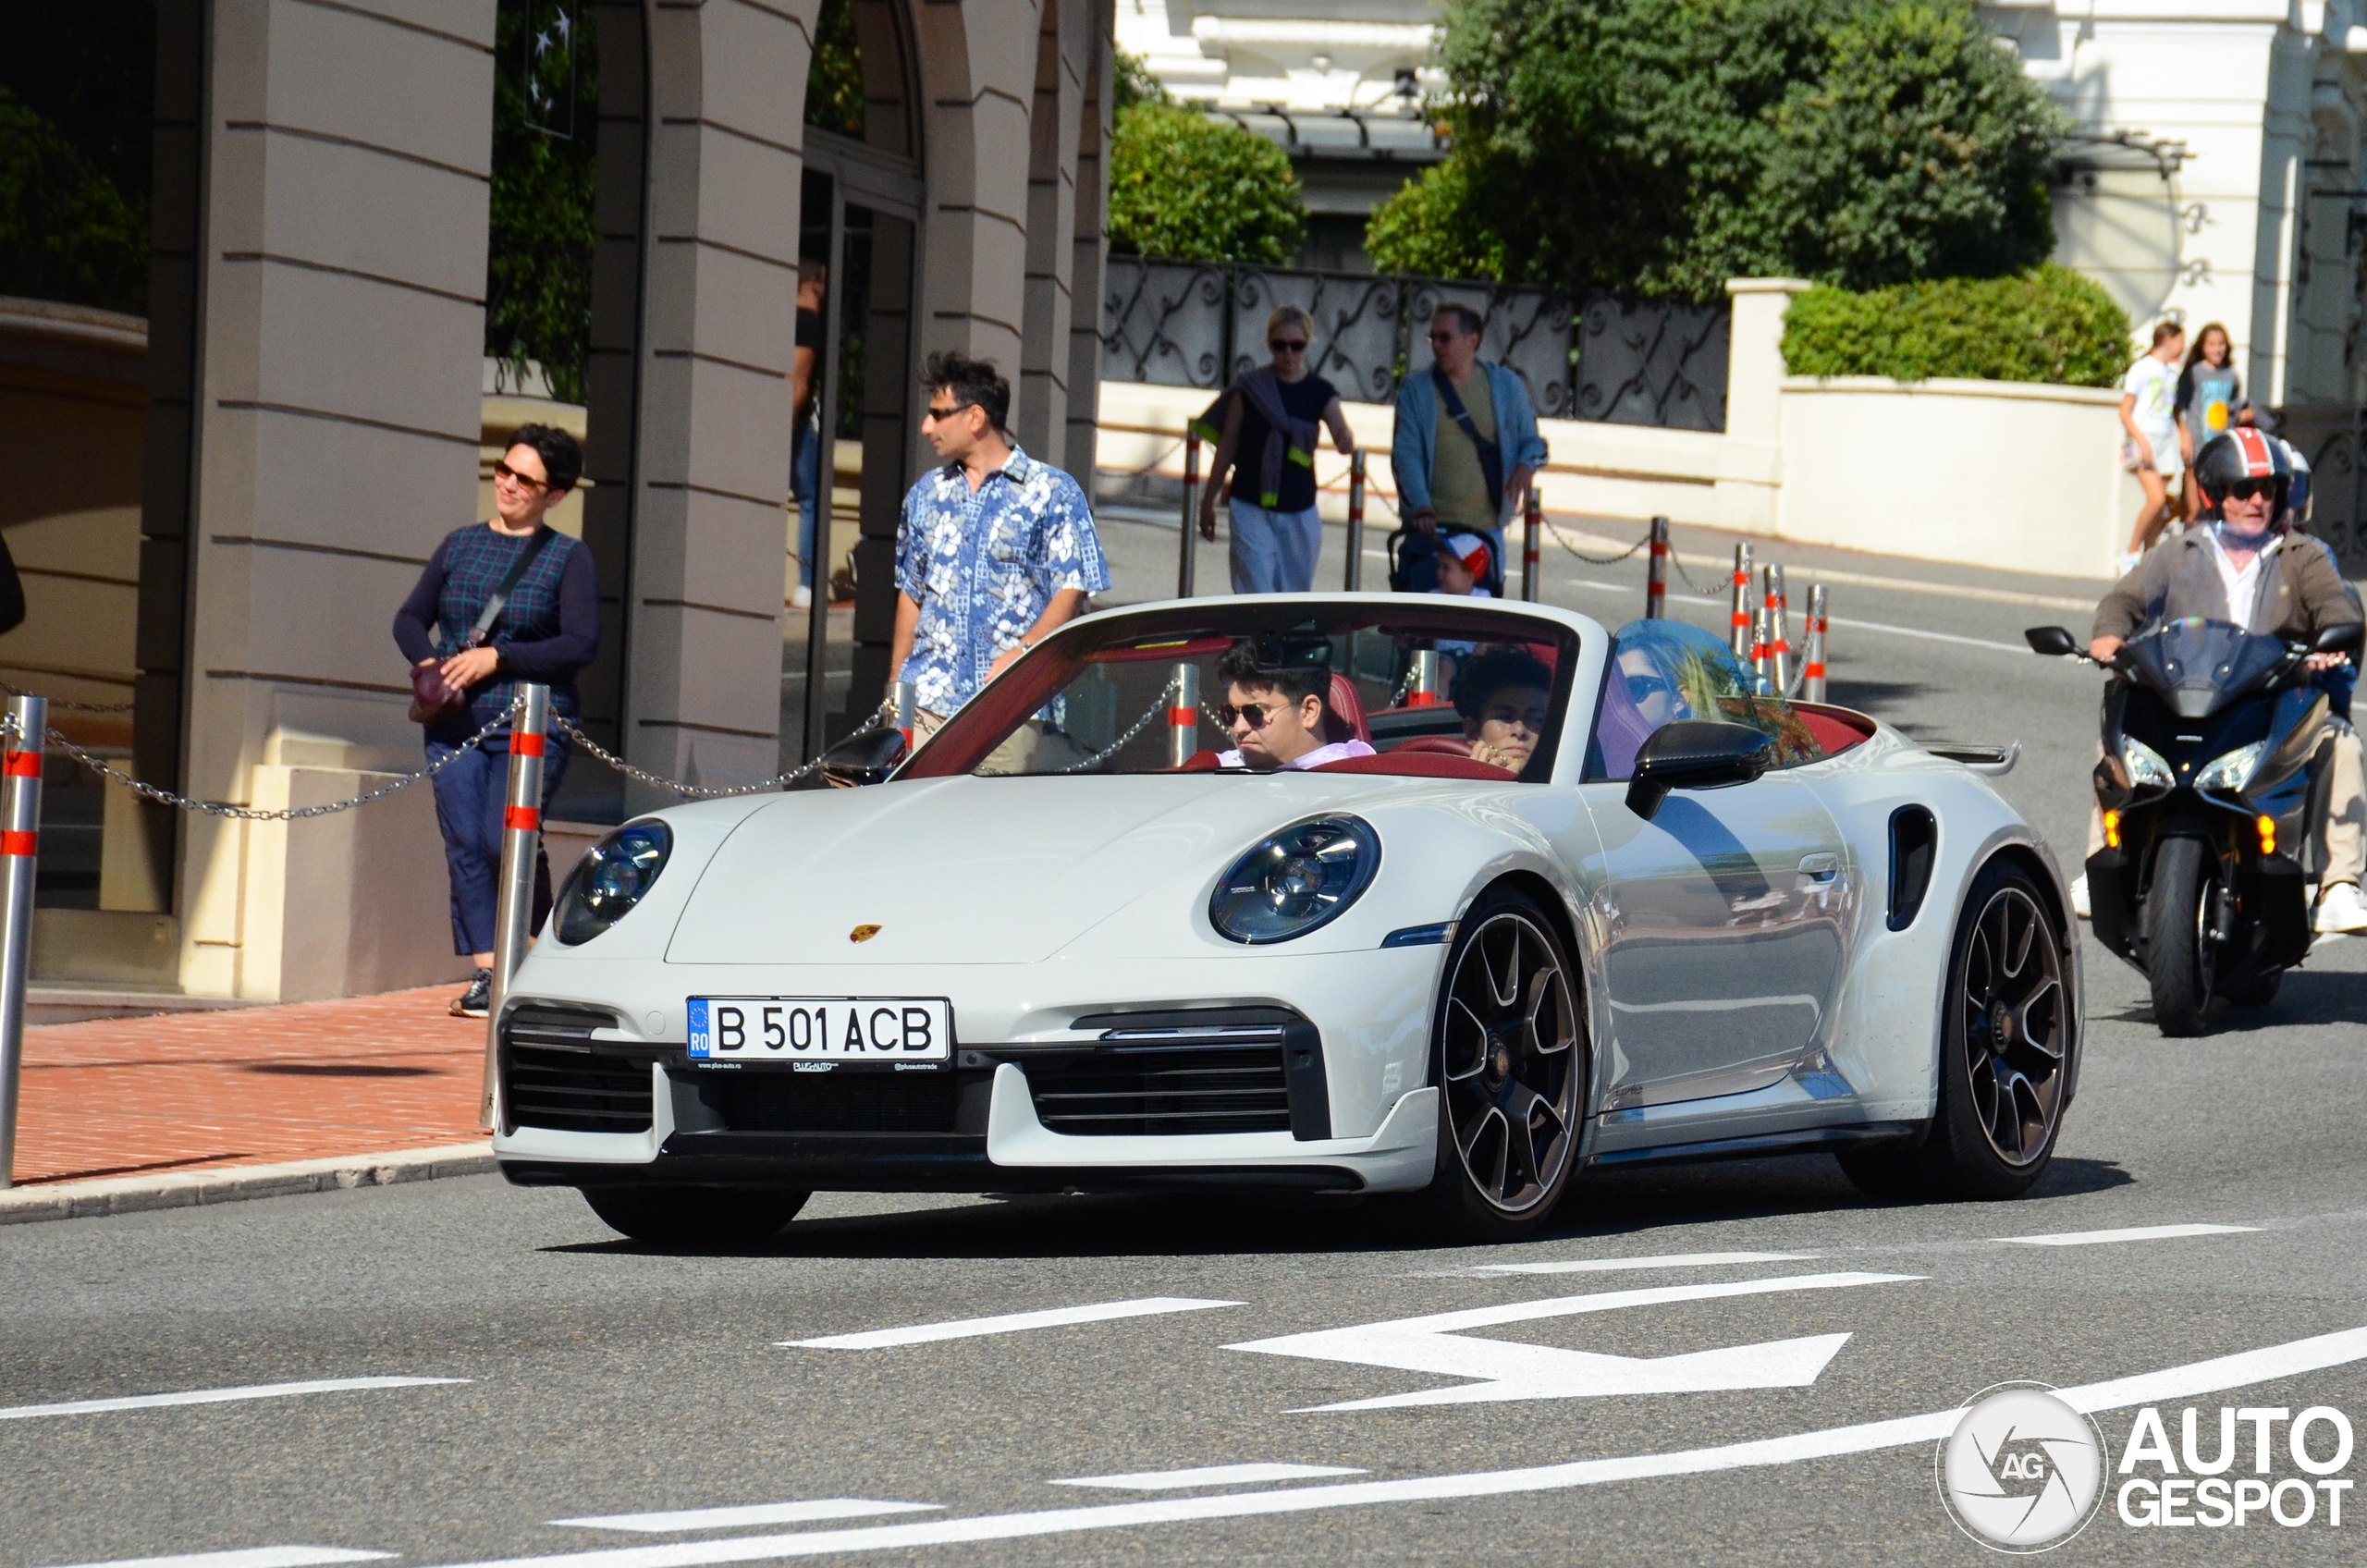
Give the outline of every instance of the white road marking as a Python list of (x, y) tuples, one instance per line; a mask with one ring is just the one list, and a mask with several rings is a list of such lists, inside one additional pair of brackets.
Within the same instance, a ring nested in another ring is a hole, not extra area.
[(1367, 1474), (1363, 1468), (1326, 1466), (1275, 1463), (1257, 1463), (1053, 1480), (1053, 1485), (1143, 1490), (1164, 1490), (1223, 1485), (1246, 1485), (1283, 1480)]
[(2262, 1228), (2250, 1226), (2193, 1223), (1997, 1238), (2002, 1243), (2045, 1246), (2075, 1246), (2257, 1231)]
[(160, 1556), (77, 1565), (73, 1568), (322, 1568), (326, 1565), (386, 1560), (399, 1555), (393, 1552), (307, 1546), (285, 1546)]
[(554, 1525), (585, 1527), (655, 1534), (804, 1523), (939, 1510), (941, 1505), (840, 1498), (765, 1504), (559, 1519), (551, 1521)]
[(1848, 1338), (1846, 1333), (1812, 1336), (1658, 1357), (1631, 1357), (1462, 1336), (1466, 1330), (1629, 1307), (1913, 1280), (1917, 1276), (1866, 1273), (1830, 1273), (1617, 1291), (1450, 1312), (1234, 1344), (1230, 1349), (1477, 1379), (1449, 1387), (1308, 1407), (1326, 1412), (1528, 1400), (1810, 1386)]
[(1023, 1331), (1036, 1329), (1244, 1305), (1241, 1301), (1155, 1297), (965, 1319), (777, 1343), (779, 1348), (874, 1349)]
[(1592, 1273), (1634, 1269), (1707, 1267), (1812, 1259), (1816, 1254), (1758, 1252), (1713, 1252), (1706, 1253), (1477, 1266), (1467, 1272), (1480, 1275)]
[[(0, 1420), (108, 1413), (173, 1406), (220, 1403), (329, 1392), (466, 1383), (468, 1378), (412, 1377), (369, 1377), (249, 1386), (0, 1408)], [(289, 1548), (259, 1550), (315, 1550)]]
[[(1962, 1410), (1953, 1407), (1925, 1414), (1711, 1447), (1497, 1471), (1180, 1498), (861, 1527), (508, 1559), (450, 1568), (709, 1568), (713, 1565), (1058, 1536), (1104, 1529), (1307, 1513), (1342, 1508), (1546, 1492), (1618, 1482), (1777, 1465), (1934, 1443), (1955, 1427)], [(2057, 1391), (2061, 1398), (2090, 1414), (2197, 1397), (2367, 1361), (2367, 1327)]]

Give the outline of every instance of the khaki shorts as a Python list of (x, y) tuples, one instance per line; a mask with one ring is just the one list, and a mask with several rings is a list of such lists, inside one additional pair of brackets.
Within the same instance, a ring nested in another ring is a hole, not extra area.
[[(991, 751), (975, 771), (982, 775), (1016, 775), (1045, 771), (1061, 765), (1062, 759), (1056, 755), (1037, 756), (1048, 746), (1074, 750), (1065, 736), (1049, 734), (1041, 721), (1029, 719)], [(948, 721), (949, 716), (917, 708), (914, 713), (914, 746), (928, 739)]]

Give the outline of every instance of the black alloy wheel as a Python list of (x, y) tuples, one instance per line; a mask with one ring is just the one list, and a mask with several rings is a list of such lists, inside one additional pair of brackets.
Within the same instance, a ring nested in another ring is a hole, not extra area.
[(1859, 1187), (1881, 1198), (1998, 1199), (2021, 1194), (2042, 1176), (2054, 1153), (2070, 1077), (2075, 1020), (2067, 974), (2067, 947), (2052, 904), (2028, 873), (2010, 862), (1996, 861), (1976, 878), (1955, 939), (1941, 1030), (1937, 1103), (1932, 1121), (1920, 1142), (1846, 1152), (1839, 1157), (1844, 1170)]
[(602, 1221), (631, 1239), (656, 1247), (693, 1251), (714, 1251), (750, 1246), (766, 1240), (786, 1226), (811, 1195), (806, 1192), (662, 1186), (642, 1187), (594, 1187), (583, 1189), (587, 1203)]
[(1584, 1025), (1574, 967), (1551, 922), (1531, 899), (1511, 888), (1495, 888), (1482, 895), (1460, 922), (1433, 1029), (1432, 1074), (1441, 1092), (1438, 1174), (1424, 1197), (1436, 1220), (1460, 1239), (1499, 1241), (1524, 1235), (1550, 1217), (1574, 1170), (1584, 1112), (1587, 1069)]

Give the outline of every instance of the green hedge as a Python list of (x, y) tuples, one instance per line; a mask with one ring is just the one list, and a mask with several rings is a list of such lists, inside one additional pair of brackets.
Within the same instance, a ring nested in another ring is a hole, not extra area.
[(1285, 264), (1296, 255), (1306, 217), (1297, 175), (1282, 149), (1239, 127), (1212, 119), (1196, 108), (1140, 102), (1117, 117), (1110, 169), (1109, 233), (1113, 249), (1175, 260)]
[(1798, 296), (1790, 306), (1783, 349), (1789, 374), (1806, 376), (1877, 375), (1909, 381), (1940, 378), (1979, 379), (2109, 387), (2117, 384), (2134, 353), (2128, 315), (2097, 283), (2049, 262), (2024, 273), (1989, 279), (1953, 278), (1897, 286), (1862, 293), (1821, 287)]

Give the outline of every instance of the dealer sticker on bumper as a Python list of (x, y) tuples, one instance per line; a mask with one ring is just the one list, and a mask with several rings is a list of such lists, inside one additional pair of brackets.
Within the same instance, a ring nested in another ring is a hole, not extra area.
[(693, 998), (688, 999), (688, 1054), (693, 1061), (712, 1064), (853, 1064), (877, 1066), (941, 1063), (950, 1060), (952, 1039), (950, 1001), (944, 998)]

